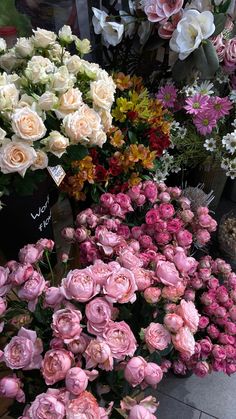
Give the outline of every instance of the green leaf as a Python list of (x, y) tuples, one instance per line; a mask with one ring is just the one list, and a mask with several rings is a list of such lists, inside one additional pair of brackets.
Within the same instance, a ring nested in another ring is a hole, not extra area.
[(132, 144), (138, 143), (137, 142), (137, 137), (135, 133), (131, 131), (128, 131), (128, 136), (131, 143)]
[(227, 19), (227, 15), (224, 13), (220, 13), (218, 14), (214, 14), (214, 17), (215, 31), (212, 36), (216, 36), (218, 35), (224, 30), (226, 21)]
[(224, 15), (227, 11), (231, 2), (231, 0), (228, 0), (223, 2), (219, 5), (219, 9), (218, 7), (220, 13), (224, 13)]
[(193, 70), (194, 66), (194, 61), (192, 55), (192, 54), (184, 60), (183, 61), (178, 59), (175, 63), (172, 69), (172, 73), (173, 77), (176, 82), (180, 82), (188, 78), (191, 74)]
[(67, 148), (67, 155), (70, 160), (81, 160), (88, 155), (88, 149), (84, 146), (80, 144), (76, 144), (78, 145), (72, 145)]
[(204, 79), (209, 79), (213, 78), (215, 73), (219, 67), (219, 61), (214, 47), (211, 42), (212, 41), (206, 40), (200, 47), (193, 52), (194, 61), (196, 69), (201, 73), (201, 78)]
[(160, 350), (160, 355), (163, 357), (167, 355), (172, 351), (173, 347), (174, 346), (170, 343), (167, 348), (161, 351)]
[(159, 365), (161, 364), (162, 360), (161, 353), (158, 351), (153, 352), (152, 354), (150, 354), (149, 358), (149, 362), (153, 362)]

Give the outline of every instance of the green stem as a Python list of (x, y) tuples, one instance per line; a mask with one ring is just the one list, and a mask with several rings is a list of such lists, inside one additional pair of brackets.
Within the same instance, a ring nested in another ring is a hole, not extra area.
[(51, 276), (51, 280), (53, 286), (54, 284), (54, 274), (50, 261), (49, 255), (47, 249), (45, 252), (47, 261), (49, 268)]

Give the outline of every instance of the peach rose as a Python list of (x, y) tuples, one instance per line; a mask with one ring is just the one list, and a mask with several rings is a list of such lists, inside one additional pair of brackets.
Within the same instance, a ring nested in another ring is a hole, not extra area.
[(184, 321), (185, 325), (189, 328), (192, 333), (196, 333), (197, 329), (198, 329), (199, 319), (199, 314), (196, 308), (194, 302), (190, 301), (181, 300), (180, 304), (177, 309), (176, 312)]
[(183, 355), (189, 358), (194, 354), (195, 348), (195, 341), (193, 336), (190, 330), (187, 326), (183, 326), (185, 327), (180, 328), (176, 335), (172, 335), (172, 341), (175, 348), (177, 350)]
[(91, 94), (94, 105), (98, 107), (106, 110), (110, 110), (111, 107), (114, 100), (114, 97), (115, 89), (112, 85), (107, 83), (108, 82), (103, 80), (99, 80), (97, 81), (91, 82), (90, 88), (91, 90)]
[(72, 354), (68, 351), (64, 349), (53, 349), (48, 351), (47, 351), (42, 362), (42, 373), (44, 378), (47, 385), (52, 385), (59, 381), (64, 379), (68, 371), (71, 367), (73, 358)]
[(34, 163), (37, 158), (37, 154), (33, 147), (29, 146), (29, 145), (22, 142), (16, 142), (13, 141), (5, 143), (1, 148), (0, 151), (0, 168), (3, 174), (18, 172), (23, 178), (27, 169)]
[(69, 139), (62, 135), (57, 131), (51, 131), (48, 138), (44, 140), (47, 144), (47, 149), (53, 154), (60, 158), (66, 151), (66, 150), (69, 145)]
[(57, 110), (55, 110), (56, 116), (60, 119), (64, 118), (67, 114), (71, 113), (77, 110), (81, 107), (83, 103), (82, 99), (82, 95), (81, 91), (77, 88), (70, 88), (68, 91), (61, 95), (59, 101)]
[(48, 165), (48, 159), (47, 155), (44, 151), (40, 150), (37, 150), (36, 153), (36, 159), (30, 168), (30, 169), (34, 171), (35, 170), (43, 169), (47, 167)]
[(34, 141), (43, 138), (46, 132), (46, 128), (42, 120), (36, 112), (27, 107), (23, 108), (15, 111), (12, 115), (12, 128), (16, 135), (20, 138), (25, 140)]
[(63, 120), (63, 126), (66, 134), (75, 144), (84, 142), (85, 143), (89, 141), (87, 137), (90, 137), (92, 133), (92, 128), (90, 124), (88, 119), (78, 111), (75, 112), (66, 116)]

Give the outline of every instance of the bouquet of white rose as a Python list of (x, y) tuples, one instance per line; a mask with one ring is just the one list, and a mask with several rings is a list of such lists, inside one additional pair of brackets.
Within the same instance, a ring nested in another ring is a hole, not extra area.
[[(81, 40), (73, 35), (69, 26), (64, 26), (59, 32), (58, 36), (53, 32), (38, 28), (30, 38), (19, 38), (13, 48), (7, 50), (5, 41), (0, 38), (0, 194), (15, 192), (29, 194), (34, 190), (47, 168), (54, 166), (61, 165), (66, 169), (67, 165), (71, 159), (82, 159), (87, 153), (88, 147), (102, 146), (106, 140), (106, 132), (111, 126), (112, 117), (110, 111), (114, 99), (115, 85), (111, 77), (96, 64), (86, 61), (81, 57), (90, 51), (90, 45), (88, 40)], [(76, 54), (69, 52), (78, 50)]]

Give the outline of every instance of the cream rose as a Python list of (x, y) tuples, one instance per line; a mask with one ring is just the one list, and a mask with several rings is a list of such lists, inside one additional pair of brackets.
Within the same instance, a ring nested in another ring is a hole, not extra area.
[(57, 96), (54, 93), (47, 91), (39, 98), (38, 103), (39, 107), (43, 110), (45, 111), (49, 111), (53, 109), (58, 104), (58, 100)]
[(88, 106), (87, 105), (83, 105), (80, 109), (80, 114), (84, 116), (88, 122), (92, 129), (92, 130), (97, 131), (101, 129), (102, 128), (101, 123), (101, 119), (98, 113)]
[(106, 142), (107, 138), (106, 133), (104, 131), (100, 130), (95, 132), (94, 132), (90, 140), (90, 145), (95, 145), (101, 148), (102, 148), (103, 144)]
[(55, 110), (56, 116), (57, 114), (58, 119), (63, 119), (66, 115), (79, 109), (83, 103), (82, 99), (82, 95), (81, 91), (77, 88), (71, 88), (65, 93), (60, 97), (57, 110)]
[(104, 128), (105, 132), (108, 132), (112, 126), (112, 117), (111, 112), (103, 109), (99, 111), (99, 116), (100, 114), (102, 124)]
[(86, 54), (88, 54), (91, 50), (91, 44), (89, 40), (88, 39), (84, 39), (82, 40), (77, 37), (75, 37), (75, 45), (78, 52), (83, 55)]
[(47, 149), (53, 154), (60, 158), (66, 151), (66, 149), (69, 145), (69, 139), (60, 134), (58, 131), (51, 131), (49, 137), (44, 141), (47, 141)]
[(37, 28), (37, 30), (33, 30), (34, 35), (33, 37), (33, 41), (35, 46), (41, 48), (46, 48), (52, 44), (56, 41), (57, 36), (54, 32), (43, 29)]
[(41, 56), (34, 56), (28, 63), (25, 72), (26, 77), (33, 83), (35, 84), (40, 83), (45, 84), (49, 81), (50, 77), (53, 72), (55, 68), (54, 64), (47, 58), (45, 58)]
[(41, 170), (46, 168), (48, 165), (48, 159), (47, 155), (44, 151), (40, 150), (37, 150), (36, 152), (37, 156), (36, 159), (33, 164), (30, 168), (33, 171), (41, 169)]
[(76, 74), (81, 71), (83, 67), (82, 62), (83, 64), (83, 60), (81, 60), (81, 58), (76, 55), (74, 55), (64, 61), (65, 64), (67, 68), (70, 73)]
[(70, 138), (72, 142), (77, 143), (85, 143), (89, 141), (87, 137), (90, 137), (92, 133), (92, 128), (89, 123), (86, 117), (82, 115), (81, 115), (80, 111), (77, 111), (72, 114), (70, 114), (65, 117), (63, 121), (63, 125), (66, 135)]
[(57, 92), (62, 93), (66, 92), (68, 90), (73, 87), (75, 81), (75, 77), (70, 74), (66, 66), (62, 66), (57, 69), (57, 70), (53, 75), (51, 79), (51, 89)]
[(29, 146), (29, 145), (22, 142), (18, 142), (10, 141), (2, 146), (0, 150), (0, 167), (3, 174), (18, 172), (22, 177), (24, 177), (26, 170), (33, 164), (37, 157), (37, 154), (33, 147)]
[(0, 57), (0, 67), (4, 70), (10, 73), (15, 66), (17, 62), (17, 58), (13, 50), (8, 50), (10, 51), (6, 53)]
[(73, 42), (73, 37), (72, 32), (70, 26), (66, 25), (64, 25), (59, 31), (58, 36), (61, 41), (66, 43), (68, 44), (72, 42)]
[(18, 39), (15, 46), (15, 51), (17, 56), (24, 58), (31, 56), (33, 56), (32, 55), (34, 51), (34, 46), (33, 42), (31, 38), (26, 38), (22, 37)]
[(51, 47), (50, 45), (49, 53), (49, 57), (54, 63), (55, 61), (59, 64), (61, 64), (61, 63), (62, 55), (64, 60), (70, 57), (70, 55), (69, 51), (63, 49), (61, 45), (57, 42), (55, 42)]
[(111, 107), (114, 100), (114, 90), (106, 81), (102, 80), (98, 80), (98, 81), (91, 82), (90, 87), (90, 91), (91, 95), (94, 105), (106, 110), (110, 110)]
[(15, 85), (13, 84), (7, 84), (7, 85), (0, 87), (0, 111), (5, 111), (10, 110), (16, 106), (18, 102), (19, 98), (19, 92)]
[(25, 107), (18, 110), (12, 114), (12, 128), (16, 135), (22, 139), (27, 140), (34, 141), (43, 138), (46, 132), (46, 128), (42, 120), (38, 115), (38, 114), (29, 108)]

